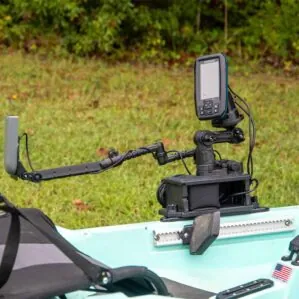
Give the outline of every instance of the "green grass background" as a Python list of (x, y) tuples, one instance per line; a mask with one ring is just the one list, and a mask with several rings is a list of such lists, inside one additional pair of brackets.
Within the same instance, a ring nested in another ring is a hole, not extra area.
[[(195, 117), (193, 95), (193, 70), (179, 67), (168, 68), (163, 66), (122, 64), (109, 65), (100, 60), (64, 58), (58, 59), (33, 56), (24, 56), (20, 53), (0, 54), (0, 115), (3, 120), (5, 115), (20, 115), (21, 132), (26, 131), (30, 137), (29, 141), (31, 156), (35, 168), (38, 169), (73, 164), (101, 159), (99, 148), (115, 147), (122, 152), (161, 140), (167, 144), (167, 149), (193, 149), (193, 136), (196, 130), (210, 128), (209, 122), (201, 122)], [(159, 219), (157, 212), (159, 208), (155, 196), (156, 188), (163, 177), (186, 172), (180, 162), (159, 167), (150, 155), (125, 163), (120, 167), (99, 175), (82, 176), (36, 184), (10, 179), (1, 166), (0, 173), (1, 192), (19, 206), (42, 208), (57, 224), (70, 228), (89, 227)], [(248, 71), (244, 61), (244, 66), (235, 66), (231, 61), (230, 74), (230, 82), (235, 91), (247, 99), (253, 111), (257, 127), (257, 143), (254, 156), (255, 166), (255, 175), (260, 181), (258, 192), (260, 204), (270, 206), (294, 205), (299, 203), (298, 193), (299, 189), (299, 146), (298, 133), (299, 127), (298, 80), (277, 74), (273, 75), (271, 70)], [(248, 138), (245, 145), (218, 145), (214, 147), (221, 152), (223, 157), (246, 161)], [(74, 204), (74, 200), (81, 200), (85, 205), (83, 209)], [(247, 121), (241, 124), (248, 137)], [(194, 171), (191, 158), (187, 165)], [(24, 145), (22, 151), (22, 160), (26, 161), (24, 151)], [(0, 143), (3, 144), (3, 134), (0, 133)], [(0, 122), (0, 129), (3, 133), (3, 121)], [(3, 152), (1, 148), (0, 159), (3, 160)]]

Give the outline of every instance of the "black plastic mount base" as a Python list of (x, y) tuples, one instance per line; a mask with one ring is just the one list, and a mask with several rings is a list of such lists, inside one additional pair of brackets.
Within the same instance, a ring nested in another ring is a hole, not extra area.
[[(293, 261), (290, 263), (294, 266), (299, 266), (299, 235), (298, 235), (290, 242), (289, 246), (290, 254), (281, 258), (284, 261)], [(294, 260), (293, 259), (294, 256), (296, 256)]]
[(164, 217), (160, 221), (174, 221), (193, 218), (205, 214), (213, 212), (220, 209), (221, 216), (229, 216), (269, 211), (269, 208), (260, 208), (256, 198), (249, 195), (250, 180), (250, 176), (246, 174), (234, 174), (223, 176), (203, 176), (181, 175), (165, 178), (162, 182), (164, 185), (164, 190), (159, 201), (164, 206), (158, 213)]

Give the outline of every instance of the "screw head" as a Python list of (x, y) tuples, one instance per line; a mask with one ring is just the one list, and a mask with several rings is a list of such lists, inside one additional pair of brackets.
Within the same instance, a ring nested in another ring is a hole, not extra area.
[(104, 271), (101, 273), (102, 278), (101, 279), (101, 284), (106, 285), (109, 283), (110, 283), (111, 279), (111, 275), (110, 272)]
[(108, 277), (103, 277), (102, 282), (105, 286), (107, 283), (108, 285), (109, 281)]
[(292, 223), (292, 221), (290, 220), (286, 220), (285, 222), (285, 226), (290, 226)]

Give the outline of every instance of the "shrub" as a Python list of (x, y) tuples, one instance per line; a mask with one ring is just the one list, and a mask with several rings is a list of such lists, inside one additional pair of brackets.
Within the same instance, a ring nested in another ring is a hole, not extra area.
[(134, 57), (180, 59), (182, 53), (196, 55), (213, 51), (225, 51), (232, 55), (244, 55), (260, 58), (264, 56), (274, 57), (279, 61), (298, 61), (299, 43), (298, 39), (299, 27), (297, 20), (299, 8), (295, 0), (266, 1), (226, 0), (221, 1), (203, 0), (188, 0), (188, 6), (185, 0), (160, 1), (148, 0), (101, 0), (97, 1), (89, 0), (4, 0), (0, 6), (0, 41), (1, 45), (23, 48), (28, 51), (34, 51), (41, 47), (48, 50), (59, 48), (78, 55), (108, 55), (116, 57), (127, 56)]

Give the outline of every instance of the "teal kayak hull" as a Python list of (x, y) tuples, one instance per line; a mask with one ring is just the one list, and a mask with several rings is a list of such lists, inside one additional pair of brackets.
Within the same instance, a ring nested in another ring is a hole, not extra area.
[[(276, 299), (299, 299), (299, 267), (294, 266), (289, 262), (281, 262), (281, 257), (288, 254), (289, 243), (299, 232), (299, 206), (294, 207), (274, 208), (267, 212), (227, 217), (222, 217), (220, 235), (216, 240), (206, 251), (203, 255), (190, 255), (188, 245), (181, 244), (176, 235), (185, 225), (192, 224), (192, 220), (171, 222), (151, 222), (76, 230), (71, 230), (59, 227), (60, 233), (80, 250), (107, 265), (114, 267), (133, 265), (141, 265), (147, 267), (161, 276), (192, 287), (201, 289), (217, 294), (222, 291), (262, 278), (271, 280), (275, 283), (272, 287), (246, 296), (243, 298)], [(104, 295), (81, 291), (68, 294), (67, 299), (77, 299), (88, 298), (89, 296), (114, 299), (126, 298), (125, 294), (119, 293)], [(275, 278), (273, 274), (277, 264), (288, 267), (291, 273), (287, 279)], [(152, 295), (142, 296), (150, 299), (158, 296)], [(216, 298), (216, 294), (209, 298)]]

